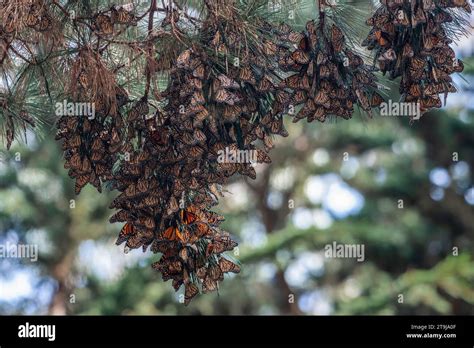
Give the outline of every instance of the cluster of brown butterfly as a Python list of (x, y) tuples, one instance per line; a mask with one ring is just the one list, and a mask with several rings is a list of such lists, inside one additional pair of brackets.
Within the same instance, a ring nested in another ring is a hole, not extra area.
[(304, 118), (310, 122), (314, 120), (325, 121), (326, 117), (332, 115), (342, 117), (346, 119), (351, 118), (354, 110), (354, 105), (358, 105), (365, 111), (370, 113), (371, 109), (378, 106), (383, 102), (383, 98), (377, 93), (377, 81), (373, 72), (373, 68), (365, 64), (363, 59), (349, 48), (345, 43), (345, 38), (340, 28), (333, 23), (330, 27), (326, 25), (324, 20), (320, 20), (318, 24), (313, 21), (307, 22), (306, 29), (298, 44), (298, 49), (285, 58), (281, 65), (283, 70), (287, 71), (296, 72), (282, 81), (281, 86), (294, 91), (291, 97), (291, 103), (295, 105), (304, 104), (294, 118), (294, 123)]
[(52, 26), (52, 17), (49, 15), (47, 7), (41, 0), (35, 0), (30, 6), (29, 11), (24, 20), (25, 25), (38, 31), (43, 32), (50, 30)]
[(422, 112), (432, 108), (440, 108), (442, 104), (439, 94), (455, 93), (456, 89), (452, 82), (451, 73), (463, 71), (463, 63), (455, 57), (455, 53), (449, 45), (453, 42), (448, 36), (446, 29), (460, 15), (457, 11), (461, 10), (471, 13), (471, 7), (468, 0), (418, 0), (414, 1), (402, 0), (381, 0), (382, 5), (366, 23), (373, 27), (367, 38), (362, 44), (370, 50), (375, 50), (377, 60), (381, 70), (389, 73), (392, 79), (401, 76), (400, 91), (405, 102), (419, 103)]
[[(157, 72), (165, 72), (170, 76), (166, 91), (153, 93), (157, 100), (150, 102), (147, 94), (132, 104), (123, 88), (118, 87), (112, 73), (108, 71), (92, 48), (81, 50), (73, 67), (73, 81), (79, 81), (72, 94), (75, 100), (87, 98), (99, 105), (95, 119), (64, 117), (58, 122), (58, 139), (63, 139), (66, 163), (72, 177), (76, 178), (76, 193), (88, 182), (99, 188), (105, 182), (120, 193), (109, 207), (117, 210), (109, 222), (125, 223), (117, 240), (118, 245), (125, 243), (125, 250), (142, 248), (163, 255), (152, 267), (160, 272), (165, 281), (172, 280), (175, 291), (185, 286), (185, 305), (201, 291), (205, 293), (217, 290), (226, 272), (240, 272), (240, 267), (222, 254), (233, 249), (238, 245), (220, 225), (224, 218), (211, 210), (218, 202), (223, 186), (236, 173), (256, 179), (255, 163), (271, 163), (269, 153), (275, 135), (288, 136), (282, 117), (296, 106), (303, 105), (293, 121), (303, 119), (324, 121), (328, 115), (350, 118), (356, 104), (368, 113), (383, 102), (373, 71), (349, 46), (340, 28), (321, 17), (319, 22), (309, 21), (301, 34), (285, 24), (277, 26), (261, 20), (249, 29), (233, 0), (205, 0), (207, 10), (193, 44), (179, 50), (169, 64), (157, 64)], [(124, 14), (131, 12), (119, 7), (95, 15), (95, 31), (106, 34), (113, 32), (113, 24), (135, 22)], [(163, 20), (163, 27), (171, 27), (182, 35), (186, 19), (178, 9), (170, 9), (170, 13)], [(223, 160), (220, 155), (226, 151), (232, 153), (239, 151), (257, 154), (255, 161)], [(122, 112), (123, 106), (129, 104), (128, 112)]]
[[(33, 0), (25, 4), (20, 4), (23, 6), (13, 6), (14, 12), (9, 12), (3, 23), (0, 23), (0, 34), (4, 32), (6, 36), (11, 35), (25, 27), (27, 27), (39, 32), (45, 32), (51, 29), (53, 24), (52, 17), (49, 12), (47, 4), (42, 0)], [(2, 1), (0, 4), (0, 11), (4, 8), (12, 8), (13, 3), (10, 1)], [(1, 13), (2, 17), (5, 13)]]
[(91, 120), (85, 117), (68, 116), (64, 116), (59, 119), (57, 125), (58, 129), (56, 140), (63, 140), (62, 144), (62, 148), (64, 152), (65, 163), (64, 167), (70, 171), (68, 173), (71, 178), (75, 178), (75, 193), (79, 194), (83, 187), (90, 183), (101, 193), (103, 183), (111, 179), (112, 166), (114, 162), (114, 155), (121, 146), (121, 144), (116, 127), (112, 127), (112, 132), (104, 127), (99, 117)]
[[(153, 252), (163, 254), (161, 259), (152, 266), (161, 273), (164, 280), (173, 279), (173, 286), (177, 291), (184, 283), (186, 304), (200, 291), (199, 285), (204, 293), (216, 290), (225, 272), (240, 272), (239, 266), (220, 254), (237, 246), (228, 233), (218, 228), (223, 218), (209, 209), (216, 204), (227, 179), (237, 172), (255, 179), (256, 175), (253, 163), (218, 161), (219, 153), (225, 149), (255, 151), (257, 155), (256, 162), (271, 162), (267, 153), (273, 146), (271, 134), (288, 135), (283, 126), (282, 115), (265, 106), (259, 97), (276, 90), (277, 86), (270, 81), (269, 75), (270, 63), (264, 60), (260, 64), (265, 65), (266, 73), (253, 64), (259, 54), (244, 56), (238, 65), (231, 64), (226, 70), (216, 59), (227, 59), (219, 54), (224, 51), (230, 53), (237, 52), (240, 33), (223, 19), (215, 18), (212, 12), (204, 25), (202, 46), (215, 48), (216, 55), (211, 58), (199, 44), (185, 50), (176, 58), (176, 63), (170, 73), (170, 84), (161, 96), (168, 102), (165, 107), (151, 115), (146, 99), (142, 98), (129, 111), (127, 119), (131, 130), (129, 136), (138, 132), (143, 138), (142, 147), (133, 153), (129, 161), (123, 161), (118, 171), (114, 175), (114, 187), (121, 193), (110, 206), (120, 210), (111, 218), (111, 222), (126, 222), (116, 244), (126, 243), (128, 249), (140, 248), (147, 249), (150, 245)], [(223, 41), (222, 36), (235, 35), (236, 39)], [(263, 145), (261, 149), (255, 145), (258, 139)], [(259, 110), (268, 110), (263, 116)]]
[(133, 4), (128, 4), (126, 5), (114, 5), (107, 11), (102, 12), (97, 14), (93, 19), (93, 28), (98, 34), (107, 36), (114, 33), (114, 26), (116, 25), (137, 26), (137, 19), (134, 13)]

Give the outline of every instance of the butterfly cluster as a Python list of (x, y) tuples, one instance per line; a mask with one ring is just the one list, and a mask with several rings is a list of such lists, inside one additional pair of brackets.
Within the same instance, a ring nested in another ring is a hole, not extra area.
[(116, 25), (135, 26), (137, 25), (137, 19), (134, 12), (133, 4), (121, 5), (123, 6), (116, 5), (112, 6), (108, 11), (103, 11), (95, 15), (92, 22), (92, 27), (97, 34), (101, 35), (106, 36), (110, 35), (114, 33), (114, 28)]
[(45, 1), (41, 0), (33, 0), (23, 3), (16, 3), (13, 1), (4, 1), (0, 2), (0, 8), (2, 20), (0, 26), (0, 35), (6, 38), (14, 36), (25, 27), (38, 32), (45, 32), (51, 29), (53, 25), (53, 18)]
[[(171, 69), (169, 86), (161, 95), (165, 105), (152, 113), (145, 97), (140, 100), (128, 111), (127, 120), (134, 138), (140, 134), (141, 144), (114, 174), (113, 187), (122, 193), (112, 203), (111, 208), (119, 209), (110, 222), (125, 222), (116, 244), (125, 243), (127, 249), (144, 248), (163, 255), (153, 266), (165, 281), (172, 280), (175, 291), (184, 285), (186, 305), (197, 293), (215, 291), (227, 272), (239, 273), (240, 267), (222, 254), (235, 248), (238, 244), (218, 226), (225, 219), (210, 209), (217, 204), (224, 183), (236, 173), (256, 179), (254, 163), (246, 161), (219, 161), (219, 153), (227, 148), (236, 151), (256, 151), (256, 163), (270, 163), (268, 152), (273, 146), (272, 134), (288, 135), (283, 125), (282, 112), (274, 95), (278, 88), (271, 73), (278, 67), (277, 52), (269, 41), (265, 41), (263, 54), (255, 44), (255, 50), (242, 55), (238, 64), (226, 64), (227, 55), (242, 49), (243, 38), (237, 27), (211, 11), (202, 29), (202, 42), (182, 51)], [(211, 47), (213, 52), (208, 52), (202, 47)], [(237, 16), (232, 10), (228, 15)]]
[(347, 119), (352, 117), (355, 105), (360, 106), (365, 112), (370, 112), (373, 107), (377, 107), (383, 102), (383, 98), (376, 91), (378, 87), (376, 78), (371, 67), (365, 64), (362, 57), (349, 48), (345, 41), (345, 37), (341, 29), (334, 24), (330, 26), (325, 24), (324, 17), (319, 22), (311, 21), (307, 22), (306, 29), (299, 38), (298, 49), (292, 52), (289, 56), (285, 57), (281, 65), (282, 69), (293, 73), (281, 82), (281, 87), (292, 91), (290, 102), (294, 105), (304, 104), (294, 118), (294, 123), (305, 118), (310, 122), (314, 120), (324, 122), (326, 118), (331, 115)]
[(453, 42), (448, 35), (449, 30), (454, 28), (453, 23), (462, 23), (463, 19), (462, 12), (471, 13), (471, 7), (468, 0), (381, 0), (381, 5), (367, 22), (372, 28), (368, 36), (362, 44), (370, 50), (374, 50), (379, 67), (383, 73), (388, 73), (391, 78), (401, 77), (400, 92), (404, 101), (419, 104), (422, 112), (434, 108), (439, 108), (443, 105), (439, 94), (456, 93), (456, 88), (453, 84), (451, 74), (463, 72), (463, 63), (455, 57), (455, 51), (449, 46)]

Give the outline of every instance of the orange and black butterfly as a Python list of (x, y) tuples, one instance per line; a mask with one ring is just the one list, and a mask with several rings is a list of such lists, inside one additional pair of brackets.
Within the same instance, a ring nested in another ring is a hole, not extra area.
[(203, 64), (199, 64), (193, 71), (193, 76), (199, 79), (204, 79), (205, 75), (205, 68)]
[(179, 216), (182, 223), (188, 225), (193, 223), (198, 219), (197, 215), (185, 209), (181, 209), (179, 213)]
[(284, 23), (280, 25), (279, 30), (282, 34), (280, 35), (280, 39), (291, 42), (292, 43), (299, 43), (303, 37), (303, 34), (293, 31), (293, 30), (288, 24)]
[(230, 272), (235, 273), (239, 273), (241, 270), (240, 266), (224, 258), (221, 258), (219, 261), (219, 266), (223, 273), (227, 273)]
[(215, 281), (221, 281), (224, 279), (224, 275), (222, 270), (221, 269), (218, 265), (213, 265), (208, 268), (208, 272), (207, 273), (210, 278)]
[(123, 226), (123, 227), (120, 232), (116, 242), (116, 245), (120, 245), (126, 241), (132, 236), (136, 234), (135, 229), (132, 223), (128, 222)]
[(224, 89), (219, 89), (216, 93), (215, 97), (215, 101), (219, 102), (220, 103), (225, 103), (229, 105), (234, 105), (235, 103), (240, 101), (239, 97), (233, 93), (231, 93), (228, 91)]
[(389, 45), (389, 40), (386, 34), (381, 31), (382, 30), (377, 30), (374, 34), (377, 41), (379, 45), (383, 47)]
[(38, 14), (33, 11), (30, 11), (27, 15), (25, 19), (25, 24), (30, 27), (34, 27), (38, 24), (39, 20)]
[(239, 88), (239, 84), (234, 80), (223, 74), (219, 74), (217, 78), (222, 88)]
[(191, 56), (191, 50), (189, 49), (184, 51), (178, 56), (177, 61), (177, 66), (181, 68), (188, 66), (190, 62)]
[(162, 237), (170, 241), (184, 241), (183, 237), (180, 231), (177, 227), (173, 226), (169, 226), (162, 234)]
[(291, 58), (296, 62), (300, 64), (308, 64), (310, 61), (310, 57), (308, 53), (302, 50), (296, 50), (291, 54)]
[(256, 80), (252, 71), (249, 67), (243, 67), (240, 71), (239, 75), (239, 79), (245, 82), (252, 83), (250, 84), (255, 84), (256, 82)]
[(81, 175), (76, 178), (75, 187), (75, 192), (77, 196), (81, 191), (84, 186), (88, 183), (90, 179), (90, 175), (88, 174), (84, 174), (86, 175)]
[(344, 40), (345, 39), (343, 34), (340, 28), (339, 28), (335, 25), (333, 25), (331, 29), (331, 41), (335, 52), (341, 52), (343, 48)]
[(105, 14), (99, 14), (95, 19), (94, 23), (95, 25), (95, 30), (102, 34), (108, 35), (113, 33), (113, 24), (110, 16), (109, 16)]
[(212, 231), (208, 224), (198, 221), (194, 223), (193, 227), (194, 235), (196, 238), (200, 238), (204, 236), (209, 235)]
[(380, 94), (376, 93), (375, 92), (372, 96), (371, 101), (371, 106), (374, 107), (380, 106), (384, 101), (384, 100)]
[(216, 280), (212, 279), (208, 274), (203, 281), (202, 285), (202, 289), (203, 293), (208, 293), (214, 291), (218, 289), (218, 285)]
[(199, 290), (197, 286), (193, 283), (189, 283), (185, 285), (185, 299), (184, 304), (187, 305), (189, 304), (193, 297), (194, 298), (199, 292)]
[(112, 21), (119, 24), (128, 24), (135, 25), (136, 23), (135, 17), (131, 11), (129, 11), (123, 7), (113, 6), (111, 10), (112, 17)]
[(271, 81), (268, 77), (264, 76), (260, 81), (257, 87), (257, 90), (261, 92), (268, 92), (272, 87), (273, 89), (273, 85)]

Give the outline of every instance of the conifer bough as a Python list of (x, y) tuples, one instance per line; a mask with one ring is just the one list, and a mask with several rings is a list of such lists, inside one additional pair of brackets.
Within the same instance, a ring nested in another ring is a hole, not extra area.
[[(328, 117), (351, 118), (356, 106), (369, 114), (383, 102), (375, 72), (350, 43), (333, 13), (334, 7), (321, 0), (316, 19), (308, 21), (304, 31), (299, 32), (286, 23), (279, 23), (258, 15), (272, 1), (205, 0), (201, 6), (193, 6), (187, 1), (152, 1), (147, 5), (118, 4), (110, 7), (74, 1), (42, 0), (0, 1), (0, 59), (4, 80), (0, 92), (0, 117), (2, 134), (8, 149), (19, 127), (25, 129), (43, 121), (30, 105), (43, 99), (94, 103), (96, 113), (94, 118), (62, 116), (56, 122), (65, 160), (65, 167), (74, 180), (77, 195), (88, 182), (100, 192), (104, 185), (120, 193), (109, 206), (116, 211), (109, 221), (124, 223), (116, 243), (125, 245), (126, 250), (142, 248), (162, 255), (152, 266), (177, 290), (183, 287), (185, 305), (200, 292), (216, 291), (226, 272), (238, 273), (241, 267), (225, 253), (238, 245), (220, 225), (225, 218), (211, 210), (216, 204), (228, 179), (236, 173), (256, 179), (253, 163), (231, 163), (219, 160), (221, 151), (253, 151), (259, 163), (271, 163), (269, 154), (275, 135), (288, 136), (282, 117), (291, 113), (294, 122), (302, 119), (323, 121)], [(452, 60), (449, 33), (465, 24), (456, 9), (470, 10), (469, 3), (458, 1), (401, 1), (384, 2), (368, 23), (374, 27), (365, 44), (375, 51), (381, 70), (394, 77), (401, 76), (401, 89), (407, 101), (420, 101), (426, 110), (438, 106), (435, 95), (454, 91), (449, 74), (463, 70)], [(457, 26), (444, 27), (455, 19)]]

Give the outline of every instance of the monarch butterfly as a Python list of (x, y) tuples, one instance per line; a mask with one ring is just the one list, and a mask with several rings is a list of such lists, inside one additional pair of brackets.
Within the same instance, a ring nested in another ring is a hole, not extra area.
[(103, 14), (99, 14), (95, 19), (95, 26), (97, 31), (102, 34), (108, 35), (113, 33), (113, 24), (111, 19), (109, 15)]
[(380, 94), (376, 93), (375, 92), (372, 96), (371, 101), (371, 106), (374, 107), (380, 106), (384, 101), (384, 100)]
[(187, 283), (189, 284), (185, 284), (185, 299), (184, 304), (187, 306), (190, 302), (199, 292), (199, 290), (197, 286), (193, 283)]
[(214, 280), (209, 276), (209, 275), (205, 277), (202, 284), (202, 289), (203, 293), (208, 293), (217, 290), (218, 286), (216, 281)]
[(376, 30), (378, 31), (375, 31), (374, 35), (379, 45), (383, 47), (389, 45), (389, 41), (387, 37), (381, 30)]
[(69, 160), (69, 162), (72, 168), (74, 169), (78, 169), (80, 168), (82, 163), (81, 156), (77, 152), (73, 154)]
[(88, 76), (85, 70), (81, 70), (81, 72), (79, 74), (78, 79), (81, 86), (85, 89), (87, 89), (89, 84), (89, 81)]
[(77, 135), (74, 135), (70, 138), (67, 141), (68, 147), (71, 148), (78, 148), (82, 144), (82, 140), (80, 135), (76, 134)]
[(252, 71), (249, 67), (244, 67), (240, 69), (239, 75), (239, 79), (243, 81), (243, 82), (247, 82), (251, 84), (255, 84), (256, 82), (255, 76), (254, 75)]
[(137, 193), (136, 186), (133, 182), (133, 184), (129, 185), (124, 192), (125, 196), (129, 198), (132, 198), (137, 196)]
[(358, 99), (358, 102), (365, 111), (366, 109), (366, 111), (370, 109), (370, 103), (368, 97), (365, 92), (359, 89), (355, 89), (357, 90), (355, 91)]
[(258, 149), (260, 150), (256, 150), (257, 152), (257, 162), (260, 163), (271, 163), (271, 159), (265, 151)]
[(326, 78), (330, 77), (331, 73), (331, 71), (328, 65), (321, 65), (319, 68), (319, 73), (322, 78)]
[(333, 46), (336, 53), (341, 52), (343, 47), (344, 41), (344, 36), (340, 28), (333, 24), (331, 30), (331, 41)]
[(213, 252), (217, 254), (223, 253), (225, 251), (230, 251), (234, 249), (238, 244), (227, 235), (223, 234), (219, 234), (221, 235), (216, 236), (213, 241)]
[(178, 228), (174, 226), (169, 226), (162, 234), (162, 238), (172, 241), (178, 241), (176, 240), (184, 241), (183, 237), (181, 233)]
[(303, 106), (296, 115), (294, 120), (293, 121), (294, 123), (302, 119), (307, 117), (314, 112), (314, 111), (316, 107), (313, 101), (314, 100), (308, 99)]
[(376, 11), (374, 15), (367, 20), (366, 23), (369, 26), (381, 27), (381, 26), (389, 21), (389, 17), (388, 16), (386, 12), (385, 14), (385, 8), (381, 7)]
[(197, 78), (203, 80), (205, 76), (205, 68), (203, 64), (199, 64), (193, 71), (192, 75)]
[(197, 89), (199, 90), (203, 88), (202, 82), (203, 81), (197, 78), (188, 78), (187, 80), (187, 84), (183, 87), (185, 87), (189, 85), (191, 89)]
[(233, 105), (240, 100), (235, 94), (231, 93), (224, 89), (220, 89), (216, 92), (215, 99), (216, 101), (220, 103), (225, 103), (229, 105)]
[(181, 136), (181, 140), (184, 144), (189, 145), (193, 145), (197, 143), (197, 142), (193, 135), (189, 132), (183, 132)]
[(184, 68), (182, 67), (188, 66), (191, 58), (191, 50), (189, 49), (184, 51), (178, 56), (177, 61), (177, 66), (180, 68)]
[(235, 273), (239, 273), (241, 270), (240, 266), (222, 257), (219, 261), (219, 266), (223, 273), (229, 273), (227, 272)]
[(414, 57), (410, 62), (410, 68), (414, 69), (415, 70), (419, 70), (424, 68), (425, 64), (425, 60), (421, 59), (422, 58)]
[(316, 104), (323, 105), (324, 107), (329, 108), (330, 102), (329, 96), (325, 91), (319, 90), (314, 98), (315, 105)]
[(268, 77), (264, 76), (260, 81), (257, 87), (257, 90), (261, 92), (266, 92), (270, 91), (270, 89), (274, 87), (271, 81)]
[(81, 175), (76, 178), (75, 187), (75, 192), (78, 196), (84, 186), (89, 182), (90, 175)]
[(269, 123), (269, 126), (271, 133), (276, 134), (278, 134), (281, 130), (283, 126), (283, 122), (282, 118), (277, 118), (279, 119), (273, 120)]
[(421, 108), (424, 109), (436, 108), (440, 108), (442, 107), (442, 103), (440, 98), (436, 96), (437, 97), (428, 97), (421, 99)]
[(424, 0), (422, 1), (423, 9), (426, 10), (431, 10), (435, 9), (436, 6), (434, 2), (432, 1), (434, 0)]
[(93, 151), (90, 158), (93, 162), (97, 162), (103, 159), (105, 155), (104, 152), (100, 151)]
[(201, 89), (201, 91), (197, 91), (193, 93), (192, 98), (191, 96), (190, 104), (194, 106), (195, 105), (204, 105), (206, 101), (205, 100), (204, 96)]
[(410, 95), (417, 97), (419, 97), (423, 94), (422, 93), (420, 85), (416, 84), (414, 84), (410, 86), (408, 91)]
[(303, 103), (306, 99), (307, 101), (307, 94), (305, 91), (301, 90), (297, 90), (293, 95), (291, 100), (293, 104), (297, 105)]
[(158, 205), (161, 203), (158, 195), (153, 194), (151, 195), (147, 195), (143, 200), (143, 206), (148, 207), (153, 207)]
[(290, 94), (284, 91), (278, 91), (276, 94), (276, 99), (279, 103), (284, 104), (288, 103), (290, 99)]
[(219, 266), (220, 265), (213, 265), (208, 268), (208, 273), (207, 271), (208, 277), (209, 277), (213, 280), (217, 282), (217, 281), (221, 281), (224, 279), (224, 275), (223, 272)]
[(325, 109), (322, 107), (316, 107), (315, 111), (312, 116), (315, 119), (319, 120), (320, 122), (324, 122), (326, 116), (325, 113)]
[(271, 41), (267, 40), (264, 40), (263, 43), (263, 51), (265, 55), (270, 56), (275, 55), (277, 52), (278, 48), (276, 44)]
[(149, 187), (149, 181), (142, 178), (143, 179), (139, 179), (136, 186), (139, 192), (144, 193), (148, 191)]
[(175, 212), (178, 211), (179, 208), (178, 203), (175, 197), (173, 196), (171, 196), (169, 202), (168, 207), (171, 212)]
[(211, 44), (215, 47), (217, 47), (221, 42), (221, 36), (219, 31), (217, 31), (214, 36), (212, 40), (211, 39)]
[(304, 37), (303, 34), (296, 32), (292, 31), (288, 33), (281, 36), (282, 40), (291, 42), (292, 43), (299, 43), (303, 38)]
[(300, 64), (308, 64), (310, 61), (310, 57), (308, 53), (301, 50), (295, 50), (291, 55), (291, 59)]
[(111, 10), (112, 20), (114, 22), (120, 24), (136, 24), (134, 15), (130, 12), (132, 11), (128, 11), (123, 7), (113, 6)]
[(29, 27), (34, 27), (38, 24), (39, 20), (38, 16), (30, 11), (26, 17), (25, 18), (25, 25)]
[(179, 215), (181, 222), (187, 225), (194, 223), (197, 219), (197, 215), (190, 211), (185, 209), (181, 209), (179, 213)]
[[(412, 23), (413, 27), (415, 27), (420, 24), (426, 23), (426, 17), (424, 11), (419, 7), (418, 9), (412, 17)], [(436, 22), (436, 19), (435, 20)]]
[(223, 74), (219, 74), (217, 78), (220, 83), (222, 88), (239, 88), (239, 84), (234, 80)]
[(197, 128), (194, 132), (194, 138), (200, 143), (204, 143), (206, 140), (207, 139), (206, 136), (202, 130), (198, 129)]
[(199, 239), (200, 238), (209, 235), (212, 231), (208, 224), (205, 223), (200, 221), (196, 221), (193, 226), (193, 230), (195, 238)]
[(462, 61), (458, 59), (453, 59), (453, 63), (454, 71), (458, 73), (461, 73), (464, 69), (464, 65)]

